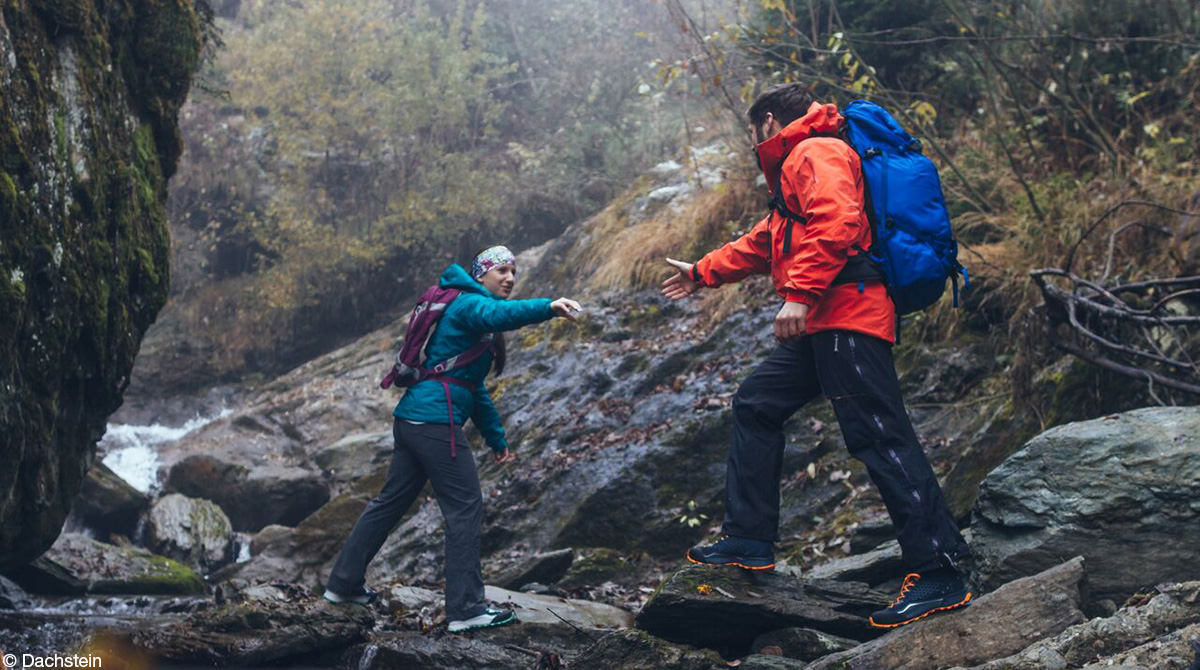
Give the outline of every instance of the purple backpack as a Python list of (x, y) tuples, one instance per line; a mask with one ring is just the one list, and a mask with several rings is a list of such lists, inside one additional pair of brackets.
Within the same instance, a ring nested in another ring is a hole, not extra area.
[(451, 456), (456, 457), (453, 410), (449, 387), (450, 383), (474, 391), (472, 384), (460, 379), (444, 376), (448, 372), (465, 367), (494, 349), (492, 337), (487, 337), (469, 349), (431, 368), (424, 368), (424, 350), (430, 337), (450, 303), (463, 292), (457, 289), (445, 289), (436, 285), (429, 288), (419, 299), (410, 316), (403, 344), (395, 359), (394, 365), (380, 383), (380, 388), (387, 389), (394, 385), (401, 387), (410, 387), (422, 381), (433, 379), (441, 383), (445, 392), (450, 421), (451, 441)]

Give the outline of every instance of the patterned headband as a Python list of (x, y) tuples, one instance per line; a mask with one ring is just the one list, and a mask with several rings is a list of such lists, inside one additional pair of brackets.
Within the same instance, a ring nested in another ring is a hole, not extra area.
[(515, 270), (516, 260), (514, 254), (505, 246), (499, 245), (490, 248), (479, 254), (473, 261), (471, 273), (474, 278), (478, 279), (495, 267), (503, 265), (513, 265)]

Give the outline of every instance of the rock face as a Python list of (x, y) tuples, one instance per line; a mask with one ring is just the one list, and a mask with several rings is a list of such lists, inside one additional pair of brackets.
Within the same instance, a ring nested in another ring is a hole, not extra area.
[[(1167, 632), (1200, 624), (1200, 582), (1163, 584), (1149, 600), (1124, 607), (1111, 617), (1094, 619), (1067, 629), (1056, 636), (1037, 642), (1017, 654), (978, 666), (975, 670), (1042, 670), (1046, 668), (1079, 668), (1099, 658), (1112, 660), (1114, 656), (1129, 658), (1125, 651), (1134, 648), (1141, 648)], [(1146, 663), (1144, 654), (1132, 654), (1141, 657), (1138, 662), (1150, 667), (1187, 667), (1186, 664), (1170, 666)], [(1196, 639), (1194, 630), (1191, 636), (1184, 635), (1185, 640)], [(1195, 656), (1187, 655), (1189, 664)]]
[(166, 185), (181, 150), (176, 115), (186, 96), (202, 50), (202, 25), (189, 0), (75, 0), (71, 1), (6, 3), (0, 13), (0, 216), (0, 310), (6, 326), (0, 330), (0, 570), (27, 563), (45, 551), (56, 539), (87, 471), (108, 416), (119, 406), (142, 336), (167, 298), (169, 238), (165, 209)]
[(233, 559), (232, 528), (229, 520), (219, 506), (207, 500), (197, 500), (177, 494), (169, 494), (157, 500), (147, 516), (146, 531), (146, 545), (158, 554), (174, 559), (206, 573), (220, 567)]
[(100, 543), (80, 534), (64, 533), (47, 552), (32, 563), (12, 570), (9, 575), (13, 580), (32, 593), (51, 595), (114, 594), (180, 595), (204, 594), (207, 590), (204, 582), (195, 572), (180, 563), (133, 546), (121, 547)]
[(870, 670), (885, 668), (892, 670), (932, 670), (960, 665), (971, 665), (1006, 656), (1044, 637), (1053, 635), (1086, 619), (1079, 608), (1081, 603), (1080, 583), (1084, 576), (1084, 561), (1078, 558), (1043, 573), (1007, 584), (996, 591), (982, 597), (963, 610), (930, 618), (926, 621), (899, 628), (885, 636), (841, 653), (826, 657), (808, 667), (812, 670)]
[(762, 633), (789, 627), (803, 627), (858, 639), (867, 639), (878, 634), (866, 621), (866, 617), (886, 600), (886, 596), (872, 591), (862, 583), (800, 579), (777, 573), (758, 573), (690, 564), (670, 575), (637, 616), (637, 627), (673, 642), (717, 648), (747, 646)]
[(1024, 575), (1036, 573), (1070, 556), (1081, 555), (1088, 560), (1089, 584), (1095, 598), (1121, 602), (1137, 590), (1167, 581), (1200, 579), (1200, 563), (1195, 560), (1195, 549), (1200, 543), (1200, 407), (1149, 408), (1052, 429), (1038, 436), (986, 478), (975, 510), (973, 547), (983, 585), (990, 588)]

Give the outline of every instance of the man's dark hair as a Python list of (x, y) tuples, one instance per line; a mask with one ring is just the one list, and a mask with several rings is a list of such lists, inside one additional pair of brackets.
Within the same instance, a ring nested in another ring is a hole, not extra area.
[(779, 85), (763, 93), (757, 98), (748, 110), (749, 119), (756, 129), (766, 121), (769, 112), (782, 126), (786, 126), (797, 119), (805, 115), (815, 99), (812, 93), (805, 84), (798, 83)]

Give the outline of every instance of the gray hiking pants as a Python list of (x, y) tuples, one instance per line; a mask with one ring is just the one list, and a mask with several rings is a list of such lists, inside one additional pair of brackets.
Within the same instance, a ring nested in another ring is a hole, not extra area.
[(357, 594), (363, 586), (367, 567), (429, 479), (446, 523), (445, 557), (446, 611), (449, 620), (463, 620), (482, 614), (485, 608), (480, 559), (480, 539), (482, 515), (482, 495), (474, 459), (461, 427), (456, 425), (457, 458), (452, 458), (450, 451), (450, 427), (445, 424), (411, 424), (396, 418), (393, 428), (395, 446), (386, 481), (379, 493), (366, 507), (344, 545), (327, 582), (327, 588), (339, 594)]

